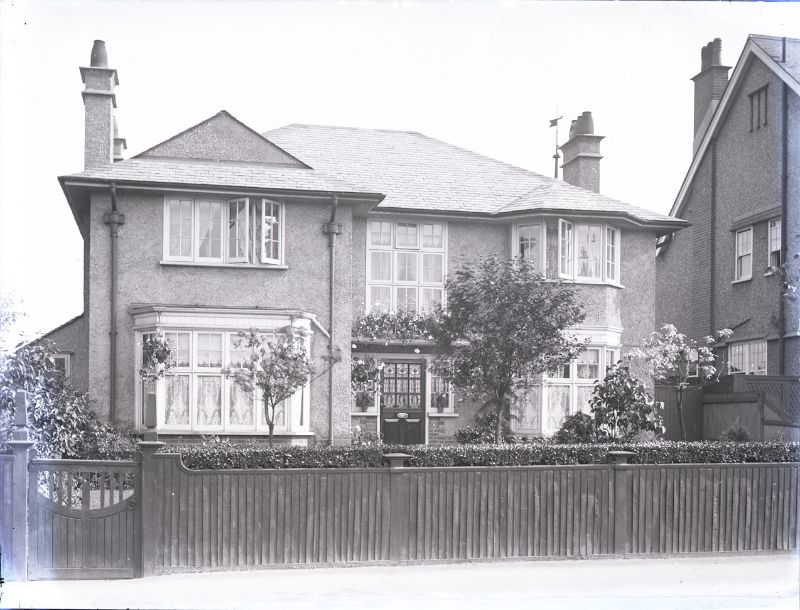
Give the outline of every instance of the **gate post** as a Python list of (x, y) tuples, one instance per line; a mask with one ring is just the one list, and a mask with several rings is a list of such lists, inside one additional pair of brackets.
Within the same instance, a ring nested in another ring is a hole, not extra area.
[(632, 507), (631, 503), (632, 481), (632, 471), (628, 468), (624, 468), (628, 461), (635, 453), (627, 451), (610, 451), (609, 455), (615, 460), (612, 469), (612, 473), (614, 484), (614, 503), (613, 507), (614, 517), (614, 537), (613, 554), (620, 555), (630, 553), (630, 531)]
[(408, 490), (403, 472), (406, 460), (413, 456), (401, 453), (384, 454), (384, 458), (389, 461), (390, 491), (389, 503), (390, 507), (389, 557), (390, 561), (401, 561), (408, 558), (408, 549), (407, 530), (405, 531), (404, 525), (408, 517)]
[(29, 440), (27, 427), (27, 396), (25, 391), (18, 391), (16, 395), (13, 440), (3, 443), (11, 449), (13, 456), (13, 461), (11, 483), (12, 490), (11, 497), (11, 552), (3, 555), (8, 559), (8, 580), (27, 580), (28, 532), (29, 449), (35, 444)]
[(154, 455), (165, 443), (157, 441), (139, 441), (138, 446), (142, 455), (141, 466), (141, 508), (139, 512), (142, 521), (140, 530), (141, 534), (141, 576), (155, 576), (157, 561), (157, 521), (158, 485), (157, 460)]

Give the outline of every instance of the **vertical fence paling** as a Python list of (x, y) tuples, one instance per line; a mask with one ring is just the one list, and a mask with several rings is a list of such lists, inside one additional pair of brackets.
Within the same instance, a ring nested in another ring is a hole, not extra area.
[(3, 554), (3, 561), (5, 566), (9, 562), (12, 538), (13, 498), (13, 482), (12, 478), (13, 466), (13, 457), (10, 455), (0, 455), (0, 550)]

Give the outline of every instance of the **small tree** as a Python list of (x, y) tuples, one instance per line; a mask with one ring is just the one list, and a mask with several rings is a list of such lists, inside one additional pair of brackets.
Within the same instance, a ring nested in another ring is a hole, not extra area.
[(659, 434), (663, 434), (663, 423), (658, 405), (646, 391), (642, 383), (632, 376), (628, 366), (614, 366), (602, 382), (596, 381), (590, 403), (592, 415), (598, 438), (602, 440), (621, 441), (628, 441), (641, 431), (649, 431)]
[(433, 369), (473, 398), (480, 400), (489, 397), (486, 405), (497, 412), (495, 442), (501, 441), (503, 421), (510, 419), (511, 400), (517, 390), (528, 387), (543, 373), (573, 359), (580, 350), (581, 344), (573, 337), (567, 337), (563, 330), (581, 322), (584, 317), (582, 309), (577, 303), (575, 293), (564, 285), (547, 281), (524, 259), (507, 260), (491, 256), (476, 263), (468, 263), (461, 267), (447, 283), (447, 312), (440, 312), (439, 326), (435, 329), (439, 355)]
[(248, 394), (260, 393), (269, 434), (269, 443), (272, 447), (277, 407), (307, 384), (313, 371), (313, 364), (306, 354), (305, 344), (305, 332), (295, 327), (289, 326), (280, 330), (278, 335), (271, 342), (267, 336), (252, 328), (249, 332), (240, 332), (234, 346), (249, 352), (249, 361), (243, 362), (237, 367), (228, 367), (225, 372)]
[(660, 330), (651, 334), (641, 347), (632, 352), (632, 357), (642, 359), (649, 365), (651, 374), (656, 382), (673, 388), (676, 394), (676, 404), (680, 428), (681, 440), (687, 440), (683, 412), (683, 405), (687, 389), (698, 389), (717, 381), (724, 370), (724, 364), (718, 358), (713, 350), (720, 342), (734, 333), (729, 329), (716, 330), (713, 335), (706, 336), (699, 340), (688, 338), (683, 334), (678, 332), (674, 325), (664, 324)]

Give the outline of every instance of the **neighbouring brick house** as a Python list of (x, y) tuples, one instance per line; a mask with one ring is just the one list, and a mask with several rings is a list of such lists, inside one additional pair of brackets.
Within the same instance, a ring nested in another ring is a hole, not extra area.
[[(351, 335), (352, 322), (367, 311), (422, 311), (446, 300), (445, 279), (461, 258), (493, 254), (530, 257), (549, 279), (573, 283), (588, 314), (576, 333), (589, 341), (589, 348), (557, 377), (546, 378), (522, 405), (514, 427), (521, 434), (552, 434), (565, 415), (586, 404), (593, 383), (617, 359), (655, 328), (655, 246), (657, 238), (683, 227), (686, 221), (650, 212), (599, 194), (599, 142), (589, 112), (575, 120), (563, 150), (566, 184), (412, 132), (292, 124), (260, 135), (224, 111), (131, 158), (122, 160), (124, 141), (117, 136), (114, 119), (116, 71), (107, 67), (103, 42), (95, 43), (91, 66), (83, 69), (86, 130), (86, 169), (59, 179), (85, 243), (85, 314), (48, 335), (71, 357), (72, 378), (77, 388), (88, 391), (100, 413), (131, 429), (142, 430), (142, 384), (137, 374), (143, 334), (165, 330), (177, 355), (171, 375), (156, 384), (158, 428), (161, 439), (206, 434), (253, 436), (267, 433), (258, 413), (221, 370), (240, 355), (231, 343), (237, 331), (254, 327), (268, 332), (290, 324), (309, 330), (308, 347), (318, 364), (333, 350), (341, 351), (342, 359), (287, 402), (275, 434), (287, 442), (348, 442), (354, 426), (413, 442), (445, 441), (471, 421), (477, 406), (457, 400), (428, 369), (429, 350), (423, 345), (376, 344)], [(362, 412), (351, 403), (350, 372), (352, 357), (373, 356), (385, 361), (381, 398)]]
[[(657, 321), (674, 323), (688, 334), (701, 337), (723, 327), (735, 331), (724, 351), (732, 373), (789, 377), (775, 380), (774, 419), (797, 425), (800, 409), (800, 389), (787, 382), (800, 376), (800, 301), (782, 297), (786, 277), (777, 269), (784, 264), (790, 280), (797, 284), (800, 275), (800, 43), (797, 39), (750, 35), (729, 81), (729, 68), (721, 63), (721, 41), (717, 38), (701, 50), (701, 70), (695, 77), (693, 158), (670, 214), (690, 222), (689, 228), (663, 238), (657, 258), (658, 288)], [(728, 379), (722, 389), (739, 391), (764, 380)]]

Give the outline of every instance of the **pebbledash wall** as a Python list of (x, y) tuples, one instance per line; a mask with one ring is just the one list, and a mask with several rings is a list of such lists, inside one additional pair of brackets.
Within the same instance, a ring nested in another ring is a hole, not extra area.
[[(321, 230), (330, 217), (330, 207), (323, 203), (292, 200), (285, 203), (285, 268), (248, 268), (195, 266), (190, 264), (163, 264), (163, 219), (164, 193), (118, 189), (118, 209), (127, 219), (119, 230), (119, 246), (117, 299), (118, 341), (117, 422), (132, 427), (141, 423), (135, 403), (140, 379), (137, 373), (137, 355), (141, 347), (136, 342), (132, 312), (134, 305), (145, 304), (235, 308), (274, 308), (278, 310), (296, 310), (315, 315), (320, 325), (327, 329), (329, 325), (328, 237)], [(108, 417), (109, 393), (109, 274), (110, 238), (102, 216), (111, 210), (108, 191), (94, 191), (91, 198), (89, 277), (91, 288), (87, 305), (89, 356), (88, 390), (101, 415)], [(350, 392), (351, 266), (349, 262), (351, 210), (347, 205), (341, 205), (336, 218), (345, 227), (337, 242), (334, 336), (343, 359), (334, 366), (334, 434), (337, 439), (349, 440), (350, 428), (349, 414)], [(319, 442), (329, 439), (328, 375), (324, 373), (310, 384), (310, 427)], [(327, 340), (320, 329), (312, 325), (311, 352), (319, 371), (325, 367), (322, 357), (328, 354)]]
[[(586, 317), (581, 327), (621, 330), (621, 357), (640, 344), (655, 328), (655, 286), (653, 275), (655, 263), (655, 237), (652, 232), (639, 230), (626, 223), (609, 222), (621, 230), (620, 285), (568, 283), (585, 309)], [(558, 281), (558, 216), (522, 216), (509, 220), (462, 220), (430, 215), (423, 218), (447, 224), (446, 271), (451, 277), (462, 262), (494, 254), (503, 257), (512, 257), (512, 228), (513, 224), (544, 220), (546, 224), (546, 278)], [(368, 221), (377, 219), (398, 220), (423, 217), (386, 213), (354, 218), (352, 245), (353, 281), (352, 308), (356, 316), (366, 310), (366, 230)], [(452, 403), (452, 412), (440, 414), (432, 410), (427, 413), (427, 443), (452, 441), (458, 428), (473, 424), (480, 405), (455, 389)], [(384, 358), (433, 361), (431, 353), (414, 353), (410, 347), (402, 351), (385, 352), (378, 344), (372, 349), (365, 347), (352, 357), (372, 356), (379, 360)], [(377, 432), (376, 413), (353, 413), (352, 421), (353, 429), (368, 433)], [(525, 429), (522, 434), (541, 434), (541, 420), (538, 430)], [(647, 380), (644, 370), (635, 372)]]

